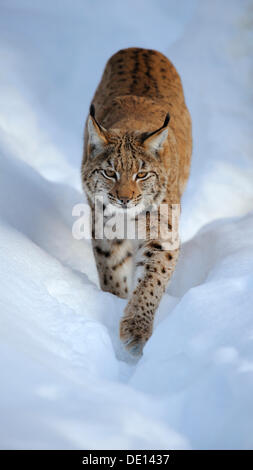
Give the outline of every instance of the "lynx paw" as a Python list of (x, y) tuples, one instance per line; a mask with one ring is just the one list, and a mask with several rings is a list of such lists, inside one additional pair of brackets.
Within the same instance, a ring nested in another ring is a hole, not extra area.
[(152, 334), (152, 329), (149, 322), (144, 318), (138, 318), (135, 316), (130, 317), (125, 317), (121, 320), (120, 329), (120, 337), (127, 350), (134, 356), (141, 356), (142, 354), (143, 348), (146, 342)]

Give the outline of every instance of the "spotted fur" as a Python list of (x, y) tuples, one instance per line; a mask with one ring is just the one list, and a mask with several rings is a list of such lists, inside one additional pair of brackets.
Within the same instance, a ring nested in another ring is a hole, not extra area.
[[(129, 299), (120, 324), (120, 337), (132, 354), (141, 354), (144, 345), (152, 334), (154, 315), (169, 280), (175, 268), (179, 253), (179, 248), (171, 250), (165, 249), (159, 235), (155, 238), (150, 235), (150, 221), (152, 217), (145, 215), (145, 210), (151, 211), (161, 203), (165, 203), (171, 209), (173, 204), (180, 204), (180, 200), (189, 175), (192, 146), (191, 127), (191, 119), (185, 103), (181, 80), (173, 64), (163, 55), (157, 51), (138, 48), (123, 49), (110, 58), (106, 66), (100, 83), (93, 98), (90, 113), (86, 121), (82, 173), (83, 186), (92, 210), (93, 218), (93, 248), (102, 289), (121, 297)], [(101, 213), (105, 218), (112, 216), (107, 211), (110, 206), (114, 210), (131, 210), (133, 214), (139, 216), (138, 224), (145, 226), (147, 235), (143, 240), (133, 241), (124, 236), (120, 239), (95, 239), (94, 230), (96, 217)], [(94, 205), (95, 196), (103, 196), (104, 204), (98, 207), (95, 214)], [(171, 210), (168, 220), (160, 222), (170, 230), (172, 226)]]

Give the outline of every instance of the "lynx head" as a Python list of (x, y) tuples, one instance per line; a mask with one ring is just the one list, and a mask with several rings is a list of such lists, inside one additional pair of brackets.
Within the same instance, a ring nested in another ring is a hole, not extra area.
[(88, 197), (92, 201), (98, 196), (102, 196), (105, 206), (109, 204), (120, 210), (131, 209), (137, 213), (149, 207), (159, 205), (164, 195), (167, 181), (167, 175), (161, 159), (168, 133), (169, 114), (167, 114), (163, 125), (155, 131), (142, 133), (137, 130), (132, 132), (123, 133), (116, 129), (107, 130), (99, 124), (95, 117), (95, 110), (92, 104), (88, 121), (87, 159), (82, 169), (83, 185)]

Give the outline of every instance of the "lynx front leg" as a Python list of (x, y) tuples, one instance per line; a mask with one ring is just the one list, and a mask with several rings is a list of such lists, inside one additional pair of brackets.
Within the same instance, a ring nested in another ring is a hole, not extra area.
[(153, 240), (145, 243), (141, 261), (137, 264), (137, 268), (142, 269), (141, 277), (137, 278), (137, 284), (127, 305), (120, 326), (120, 336), (127, 349), (134, 355), (138, 355), (142, 353), (143, 346), (152, 334), (154, 317), (155, 313), (168, 282), (175, 268), (179, 253), (179, 248), (172, 251), (164, 250), (161, 242)]
[(123, 298), (127, 298), (129, 294), (132, 276), (132, 262), (133, 250), (130, 241), (126, 240), (119, 240), (117, 239), (112, 241), (103, 239), (105, 240), (93, 240), (93, 248), (99, 276), (101, 289)]

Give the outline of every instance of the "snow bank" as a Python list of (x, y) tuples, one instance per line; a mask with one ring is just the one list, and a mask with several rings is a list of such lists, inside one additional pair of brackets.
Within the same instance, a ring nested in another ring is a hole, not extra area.
[[(253, 448), (253, 318), (253, 207), (251, 119), (252, 97), (248, 76), (253, 64), (250, 54), (252, 12), (249, 1), (231, 2), (166, 1), (147, 1), (120, 3), (112, 0), (106, 4), (62, 1), (60, 10), (57, 3), (10, 0), (1, 2), (0, 24), (1, 28), (0, 51), (5, 66), (0, 75), (0, 348), (1, 385), (0, 412), (0, 447), (13, 449), (140, 448)], [(72, 238), (72, 207), (83, 200), (79, 172), (82, 142), (82, 129), (89, 102), (106, 60), (117, 49), (132, 45), (158, 48), (172, 59), (182, 75), (187, 101), (193, 117), (194, 155), (190, 182), (184, 196), (181, 228), (183, 245), (177, 269), (157, 314), (154, 333), (138, 363), (133, 362), (122, 348), (118, 338), (119, 321), (126, 302), (100, 290), (90, 242)], [(150, 27), (157, 33), (150, 37)]]

